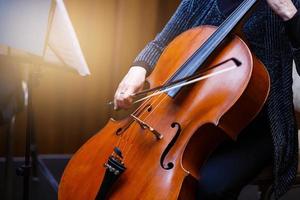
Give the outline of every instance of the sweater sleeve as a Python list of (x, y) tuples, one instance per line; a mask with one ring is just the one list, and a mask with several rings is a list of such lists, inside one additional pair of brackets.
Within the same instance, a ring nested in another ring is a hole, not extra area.
[(141, 51), (134, 61), (132, 66), (140, 66), (146, 69), (148, 75), (153, 69), (157, 61), (165, 48), (169, 43), (171, 41), (178, 35), (188, 29), (192, 26), (191, 20), (193, 17), (194, 10), (198, 0), (182, 0), (179, 6), (176, 11), (160, 33), (155, 37), (155, 39), (148, 43), (145, 48)]

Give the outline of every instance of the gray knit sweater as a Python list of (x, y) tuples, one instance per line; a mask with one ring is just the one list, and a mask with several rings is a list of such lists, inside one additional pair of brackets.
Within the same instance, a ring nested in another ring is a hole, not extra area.
[[(298, 155), (298, 148), (297, 129), (294, 115), (292, 87), (292, 60), (294, 59), (299, 70), (300, 66), (300, 50), (293, 49), (289, 40), (286, 35), (282, 20), (272, 12), (265, 1), (261, 1), (260, 5), (245, 24), (243, 30), (250, 44), (250, 48), (260, 59), (264, 63), (268, 70), (271, 78), (271, 90), (267, 101), (263, 109), (269, 125), (269, 129), (272, 134), (274, 149), (274, 189), (275, 197), (278, 198), (287, 191), (293, 182), (297, 171)], [(145, 67), (149, 73), (150, 73), (166, 46), (178, 35), (190, 28), (205, 24), (215, 25), (218, 26), (226, 18), (220, 11), (216, 0), (182, 0), (180, 6), (161, 32), (144, 48), (134, 61), (134, 65), (140, 65)], [(294, 0), (295, 5), (299, 7), (299, 0)]]

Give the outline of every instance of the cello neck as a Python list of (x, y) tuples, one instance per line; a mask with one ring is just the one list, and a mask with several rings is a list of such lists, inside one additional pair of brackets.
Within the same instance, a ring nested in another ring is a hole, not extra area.
[[(244, 0), (229, 16), (219, 27), (207, 40), (181, 67), (172, 77), (168, 82), (169, 83), (184, 78), (184, 77), (193, 75), (197, 71), (199, 67), (201, 67), (211, 54), (219, 47), (222, 42), (234, 29), (244, 17), (254, 6), (259, 0)], [(173, 97), (179, 92), (180, 88), (178, 88), (168, 92), (169, 96)]]
[(216, 43), (217, 46), (225, 39), (246, 15), (254, 6), (258, 1), (259, 0), (244, 0), (229, 16), (219, 27), (213, 35), (207, 40), (209, 41), (210, 40), (214, 41), (211, 43)]

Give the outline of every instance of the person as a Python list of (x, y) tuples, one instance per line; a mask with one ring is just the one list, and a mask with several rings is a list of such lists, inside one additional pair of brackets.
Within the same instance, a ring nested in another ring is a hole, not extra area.
[[(300, 16), (297, 8), (300, 4), (299, 0), (266, 0), (258, 2), (258, 6), (243, 25), (243, 30), (252, 51), (265, 65), (271, 78), (271, 90), (267, 101), (262, 110), (256, 118), (239, 136), (236, 142), (227, 141), (215, 150), (201, 170), (201, 175), (197, 197), (201, 199), (237, 199), (242, 188), (247, 184), (267, 166), (272, 163), (274, 180), (273, 187), (273, 196), (277, 199), (285, 194), (294, 181), (297, 170), (298, 147), (297, 128), (294, 115), (292, 87), (292, 63), (295, 59), (298, 72), (300, 72)], [(151, 72), (166, 46), (179, 34), (193, 27), (205, 24), (219, 26), (237, 6), (241, 4), (242, 0), (182, 0), (177, 10), (161, 32), (157, 35), (153, 41), (149, 42), (136, 58), (128, 72), (120, 83), (115, 93), (114, 100), (114, 109), (126, 109), (130, 107), (133, 100), (131, 95), (142, 88), (146, 78)]]

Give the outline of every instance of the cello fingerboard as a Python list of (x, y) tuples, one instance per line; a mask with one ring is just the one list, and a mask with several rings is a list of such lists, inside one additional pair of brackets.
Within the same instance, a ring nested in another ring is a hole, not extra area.
[[(200, 48), (196, 50), (194, 54), (184, 63), (172, 77), (168, 80), (167, 84), (186, 77), (193, 75), (205, 62), (209, 57), (220, 45), (224, 40), (233, 30), (243, 18), (253, 7), (258, 0), (244, 0), (231, 14), (218, 28), (203, 44)], [(174, 98), (182, 88), (177, 88), (172, 90), (167, 93), (170, 97)]]

